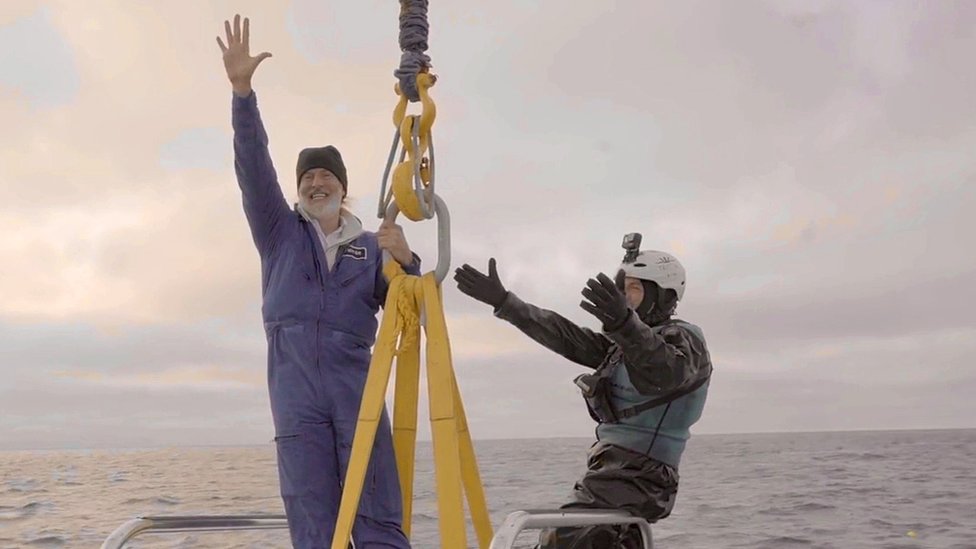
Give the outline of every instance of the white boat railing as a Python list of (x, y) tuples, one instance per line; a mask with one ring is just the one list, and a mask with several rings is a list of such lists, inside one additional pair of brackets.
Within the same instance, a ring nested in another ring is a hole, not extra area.
[[(201, 515), (197, 516), (156, 516), (138, 517), (120, 525), (103, 543), (100, 549), (122, 549), (129, 540), (146, 533), (174, 533), (277, 529), (288, 529), (285, 515)], [(653, 549), (651, 525), (643, 520), (623, 512), (603, 510), (568, 510), (521, 510), (510, 513), (496, 532), (490, 544), (490, 549), (513, 549), (519, 534), (525, 530), (553, 527), (575, 527), (617, 524), (635, 524), (641, 532), (644, 549)]]
[(496, 532), (489, 549), (508, 549), (513, 548), (519, 533), (528, 529), (539, 529), (551, 527), (576, 527), (619, 524), (635, 524), (641, 533), (644, 549), (652, 549), (653, 545), (651, 526), (648, 522), (641, 518), (633, 516), (623, 511), (601, 510), (562, 509), (560, 510), (521, 510), (510, 513)]
[(208, 515), (204, 516), (156, 516), (138, 517), (120, 525), (103, 543), (100, 549), (122, 549), (129, 540), (146, 533), (174, 533), (274, 529), (287, 529), (287, 521), (285, 515)]

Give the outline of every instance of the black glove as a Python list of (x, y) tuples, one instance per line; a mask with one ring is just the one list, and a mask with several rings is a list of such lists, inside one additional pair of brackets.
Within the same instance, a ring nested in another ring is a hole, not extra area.
[(497, 309), (504, 301), (509, 294), (498, 278), (495, 258), (490, 258), (489, 263), (489, 272), (487, 276), (471, 266), (466, 264), (456, 270), (454, 278), (460, 291), (472, 297)]
[(600, 320), (605, 331), (614, 331), (622, 327), (631, 314), (625, 295), (621, 292), (612, 280), (601, 272), (596, 279), (590, 279), (587, 283), (587, 287), (582, 290), (582, 294), (588, 301), (581, 301), (580, 306)]

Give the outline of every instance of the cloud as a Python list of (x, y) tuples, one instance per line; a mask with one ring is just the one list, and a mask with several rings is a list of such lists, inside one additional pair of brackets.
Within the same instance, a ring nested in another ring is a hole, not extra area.
[(296, 50), (309, 65), (313, 66), (331, 58), (339, 58), (352, 65), (389, 62), (398, 58), (397, 34), (395, 24), (399, 14), (399, 7), (379, 0), (365, 0), (360, 2), (324, 4), (313, 0), (293, 0), (287, 8), (286, 17), (286, 27)]
[(182, 131), (170, 141), (161, 146), (159, 163), (163, 168), (174, 171), (199, 169), (220, 172), (224, 171), (231, 156), (231, 142), (232, 138), (229, 132), (224, 129), (212, 128), (190, 128)]
[(33, 392), (0, 390), (0, 396), (8, 410), (0, 424), (0, 438), (3, 449), (128, 447), (197, 444), (268, 443), (273, 435), (266, 391), (201, 391), (184, 388), (165, 390), (147, 387), (85, 386), (61, 379), (36, 386)]
[[(204, 378), (216, 368), (223, 368), (232, 378), (239, 369), (264, 372), (265, 350), (260, 339), (254, 336), (261, 333), (261, 325), (250, 325), (250, 329), (241, 329), (226, 321), (187, 325), (117, 326), (106, 329), (92, 324), (70, 323), (29, 324), (8, 321), (0, 325), (0, 342), (5, 350), (4, 363), (12, 369), (10, 379), (19, 379), (18, 373), (29, 376), (76, 378), (98, 381), (114, 378), (148, 379), (154, 375), (167, 376), (174, 372), (197, 370)], [(10, 387), (17, 385), (11, 380)]]
[(79, 87), (79, 75), (73, 59), (73, 52), (51, 20), (50, 9), (46, 7), (37, 7), (31, 13), (21, 15), (30, 4), (25, 4), (18, 10), (18, 6), (5, 6), (5, 10), (10, 9), (14, 16), (12, 20), (0, 19), (0, 64), (4, 69), (0, 74), (0, 93), (11, 90), (35, 108), (51, 108), (68, 103), (77, 95)]
[(708, 406), (700, 423), (691, 429), (693, 433), (824, 431), (853, 429), (880, 430), (947, 428), (970, 428), (973, 405), (964, 395), (964, 391), (973, 391), (976, 381), (971, 375), (948, 385), (941, 382), (925, 382), (912, 389), (888, 384), (875, 386), (818, 378), (814, 381), (784, 374), (745, 374), (737, 372), (716, 373), (713, 387), (721, 383), (722, 390), (710, 390)]
[(847, 292), (831, 295), (830, 290), (787, 296), (757, 294), (746, 298), (713, 300), (706, 311), (701, 305), (689, 305), (696, 313), (707, 314), (712, 331), (748, 341), (817, 340), (852, 337), (899, 336), (973, 327), (972, 303), (968, 298), (976, 281), (976, 271), (949, 277), (914, 280), (909, 276), (875, 289), (863, 288), (860, 293)]
[[(578, 305), (586, 278), (617, 268), (622, 234), (641, 231), (645, 246), (674, 251), (689, 270), (688, 292), (678, 314), (704, 327), (716, 364), (716, 380), (700, 432), (820, 428), (961, 425), (973, 413), (958, 388), (968, 386), (974, 259), (965, 235), (975, 234), (971, 120), (976, 82), (967, 76), (976, 10), (936, 5), (768, 2), (721, 8), (693, 2), (666, 7), (639, 3), (455, 3), (431, 7), (431, 53), (437, 74), (437, 190), (451, 209), (453, 267), (467, 262), (484, 270), (492, 256), (508, 289), (585, 326), (597, 325)], [(33, 57), (0, 76), (0, 115), (10, 130), (0, 134), (0, 343), (5, 351), (0, 436), (39, 443), (81, 429), (95, 440), (144, 441), (119, 418), (140, 406), (166, 410), (171, 395), (187, 414), (160, 419), (146, 436), (178, 442), (182, 420), (189, 440), (207, 440), (209, 429), (240, 429), (240, 440), (264, 440), (267, 406), (259, 390), (264, 369), (259, 263), (240, 205), (230, 139), (230, 89), (214, 39), (231, 13), (222, 5), (103, 2), (5, 2), (0, 37)], [(370, 229), (391, 135), (397, 8), (372, 1), (335, 4), (296, 2), (285, 8), (255, 1), (233, 6), (252, 19), (253, 51), (272, 51), (253, 81), (285, 196), (295, 199), (291, 168), (301, 147), (335, 143), (346, 157), (355, 210)], [(589, 436), (591, 427), (569, 380), (575, 370), (493, 316), (489, 307), (460, 294), (448, 278), (443, 296), (459, 375), (475, 432), (490, 436), (518, 433)], [(435, 225), (403, 222), (408, 238), (428, 269), (436, 264)], [(909, 418), (900, 406), (908, 401), (926, 411)], [(65, 403), (91, 411), (75, 419)], [(203, 421), (219, 405), (221, 420)]]

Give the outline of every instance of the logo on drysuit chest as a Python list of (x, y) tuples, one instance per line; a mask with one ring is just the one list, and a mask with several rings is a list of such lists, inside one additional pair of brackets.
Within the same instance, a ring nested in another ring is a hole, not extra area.
[(343, 250), (342, 257), (349, 257), (353, 259), (362, 261), (367, 259), (367, 249), (364, 247), (348, 246)]

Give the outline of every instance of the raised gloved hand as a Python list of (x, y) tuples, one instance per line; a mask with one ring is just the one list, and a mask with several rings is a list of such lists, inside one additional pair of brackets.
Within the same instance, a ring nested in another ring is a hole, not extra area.
[(581, 307), (601, 321), (604, 331), (615, 331), (621, 327), (632, 313), (628, 305), (626, 297), (609, 277), (601, 272), (596, 278), (588, 280), (586, 287), (581, 291), (586, 300), (580, 302)]
[(497, 308), (503, 303), (508, 293), (500, 281), (496, 269), (496, 260), (492, 257), (489, 261), (489, 274), (485, 275), (476, 269), (466, 264), (456, 270), (454, 278), (460, 291), (482, 302)]

